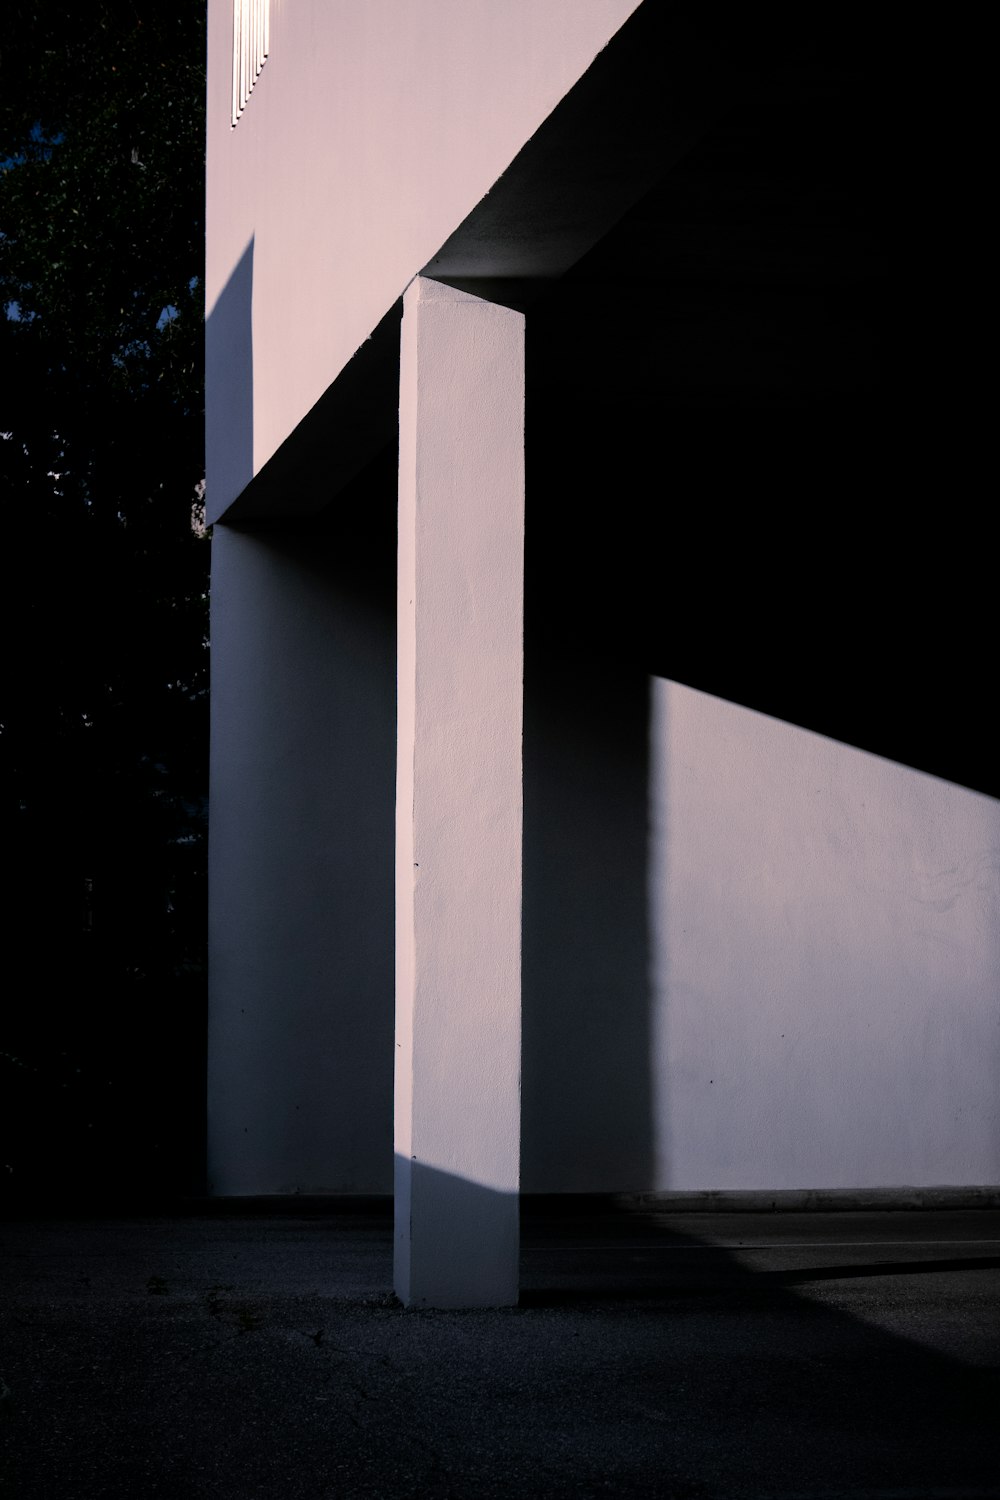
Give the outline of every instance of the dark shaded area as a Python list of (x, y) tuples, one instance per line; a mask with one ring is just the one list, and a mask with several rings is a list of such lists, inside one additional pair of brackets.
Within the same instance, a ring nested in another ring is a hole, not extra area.
[[(299, 536), (328, 538), (339, 560), (339, 588), (378, 609), (395, 627), (398, 456), (395, 444), (378, 450), (332, 500), (329, 485), (320, 485), (318, 493), (307, 501), (310, 509), (294, 518), (294, 530)], [(264, 537), (287, 530), (287, 523), (283, 517), (264, 516), (226, 522), (240, 529)]]
[(653, 1181), (647, 932), (648, 678), (603, 656), (578, 653), (571, 632), (553, 626), (549, 611), (563, 610), (563, 620), (572, 620), (576, 603), (553, 579), (540, 548), (528, 545), (526, 558), (522, 980), (522, 1185), (525, 1191), (641, 1189)]
[(402, 299), (390, 308), (336, 380), (299, 423), (292, 438), (275, 453), (254, 478), (254, 484), (227, 507), (214, 502), (213, 518), (224, 511), (227, 522), (252, 524), (277, 517), (314, 516), (335, 498), (338, 506), (350, 505), (349, 489), (373, 459), (377, 464), (384, 459), (386, 445), (391, 445), (394, 462), (397, 451), (400, 329)]
[(863, 23), (809, 13), (789, 25), (726, 17), (705, 40), (734, 72), (729, 104), (655, 186), (531, 310), (529, 317), (529, 546), (543, 554), (554, 614), (570, 600), (575, 652), (600, 652), (995, 796), (1000, 790), (988, 708), (994, 619), (991, 551), (975, 511), (976, 484), (960, 375), (929, 384), (914, 363), (917, 322), (933, 354), (933, 329), (921, 320), (920, 258), (900, 245), (891, 186), (897, 110), (894, 27), (868, 15)]
[[(1000, 1257), (965, 1257), (948, 1260), (922, 1262), (881, 1260), (858, 1265), (815, 1267), (794, 1270), (750, 1271), (732, 1262), (727, 1251), (717, 1247), (696, 1245), (699, 1254), (686, 1261), (680, 1256), (671, 1256), (668, 1275), (653, 1273), (649, 1279), (638, 1282), (594, 1280), (588, 1283), (576, 1281), (572, 1286), (548, 1288), (530, 1287), (521, 1291), (520, 1305), (526, 1307), (568, 1307), (583, 1304), (607, 1305), (662, 1302), (666, 1298), (718, 1296), (723, 1298), (738, 1296), (741, 1301), (771, 1301), (777, 1288), (813, 1285), (822, 1282), (835, 1282), (961, 1273), (963, 1277), (975, 1272), (1000, 1271)], [(642, 1261), (642, 1252), (630, 1254), (633, 1261)], [(663, 1248), (682, 1250), (682, 1245), (671, 1244)], [(717, 1255), (706, 1257), (701, 1251), (718, 1251)], [(990, 1296), (989, 1288), (984, 1285), (985, 1295)]]
[(488, 193), (425, 266), (422, 274), (522, 308), (533, 306), (546, 287), (573, 266), (690, 147), (724, 108), (741, 81), (731, 62), (675, 7), (647, 3), (637, 9), (524, 145)]

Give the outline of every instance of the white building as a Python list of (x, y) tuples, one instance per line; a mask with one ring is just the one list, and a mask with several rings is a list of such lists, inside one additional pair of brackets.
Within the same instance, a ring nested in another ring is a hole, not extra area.
[(884, 158), (878, 42), (804, 23), (797, 34), (684, 26), (660, 0), (273, 0), (209, 0), (207, 498), (214, 529), (210, 964), (209, 1175), (214, 1193), (383, 1193), (392, 1190), (394, 1061), (398, 1288), (405, 1301), (474, 1303), (516, 1299), (517, 1194), (958, 1187), (997, 1183), (1000, 1164), (997, 880), (1000, 815), (960, 713), (980, 694), (976, 589), (956, 582), (957, 531), (923, 535), (906, 510), (912, 473), (943, 460), (932, 446), (903, 463), (878, 192)]

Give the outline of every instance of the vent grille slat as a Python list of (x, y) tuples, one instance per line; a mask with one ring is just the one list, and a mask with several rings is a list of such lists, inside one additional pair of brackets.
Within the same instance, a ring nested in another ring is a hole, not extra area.
[(269, 14), (270, 0), (233, 0), (232, 126), (236, 125), (247, 104), (250, 93), (262, 69), (269, 52), (270, 38)]

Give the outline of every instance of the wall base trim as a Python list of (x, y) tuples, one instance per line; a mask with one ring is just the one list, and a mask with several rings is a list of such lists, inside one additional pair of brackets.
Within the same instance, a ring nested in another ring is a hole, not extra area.
[[(520, 1195), (521, 1219), (530, 1223), (532, 1219), (585, 1217), (605, 1214), (650, 1213), (683, 1215), (721, 1213), (799, 1213), (1000, 1210), (1000, 1185), (846, 1189), (655, 1191), (624, 1193), (531, 1193)], [(392, 1194), (350, 1194), (174, 1195), (37, 1189), (3, 1196), (0, 1207), (3, 1217), (84, 1218), (127, 1216), (137, 1214), (169, 1217), (260, 1216), (295, 1217), (325, 1216), (392, 1218)]]
[[(628, 1193), (521, 1193), (521, 1211), (523, 1218), (584, 1216), (612, 1212), (699, 1213), (832, 1212), (1000, 1209), (1000, 1184), (996, 1185), (773, 1190), (755, 1189), (632, 1192)], [(304, 1195), (291, 1194), (206, 1199), (202, 1204), (208, 1212), (311, 1214), (389, 1213), (392, 1207), (392, 1195)]]
[(753, 1189), (636, 1192), (619, 1194), (522, 1194), (522, 1210), (530, 1214), (566, 1214), (617, 1211), (692, 1214), (696, 1213), (831, 1212), (1000, 1209), (1000, 1185), (900, 1187), (775, 1190)]

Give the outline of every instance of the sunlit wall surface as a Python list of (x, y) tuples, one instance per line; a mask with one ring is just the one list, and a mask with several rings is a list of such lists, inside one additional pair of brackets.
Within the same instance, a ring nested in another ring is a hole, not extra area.
[(673, 1189), (842, 1187), (987, 1183), (1000, 1173), (1000, 1125), (996, 1085), (1000, 1064), (998, 876), (1000, 872), (1000, 805), (987, 797), (668, 681), (651, 683), (649, 917), (651, 977), (651, 1064), (656, 1186)]

